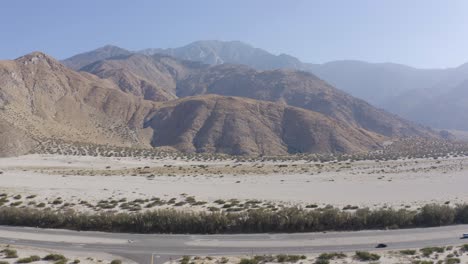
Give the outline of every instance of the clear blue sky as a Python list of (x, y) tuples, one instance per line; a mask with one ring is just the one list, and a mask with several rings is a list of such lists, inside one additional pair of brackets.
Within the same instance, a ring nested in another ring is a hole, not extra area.
[(112, 44), (132, 50), (154, 47), (176, 47), (202, 39), (240, 40), (275, 53), (287, 53), (298, 57), (304, 61), (317, 63), (340, 59), (355, 59), (373, 62), (394, 62), (419, 67), (453, 67), (468, 61), (468, 0), (281, 0), (192, 0), (143, 1), (97, 0), (79, 0), (75, 1), (55, 0), (5, 0), (0, 4), (0, 59), (11, 59), (38, 49), (60, 59), (108, 44)]

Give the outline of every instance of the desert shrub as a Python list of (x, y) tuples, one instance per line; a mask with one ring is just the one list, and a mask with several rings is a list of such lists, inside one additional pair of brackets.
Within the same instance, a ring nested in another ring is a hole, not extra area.
[(400, 250), (400, 253), (404, 255), (414, 255), (416, 254), (416, 250)]
[(323, 259), (317, 258), (315, 262), (313, 263), (316, 264), (328, 264), (331, 262), (327, 259)]
[(354, 258), (360, 261), (376, 261), (380, 259), (380, 255), (373, 253), (362, 251), (356, 251)]
[(39, 261), (42, 259), (37, 255), (33, 255), (29, 257), (34, 261)]
[(258, 264), (258, 260), (254, 259), (250, 259), (242, 258), (239, 263), (240, 264)]
[(446, 258), (445, 261), (446, 264), (457, 264), (461, 262), (462, 261), (458, 258)]
[(318, 259), (329, 260), (335, 259), (339, 259), (346, 258), (346, 254), (342, 253), (339, 253), (335, 252), (333, 253), (323, 253), (318, 256)]
[(306, 258), (305, 256), (297, 255), (289, 255), (281, 254), (276, 256), (276, 260), (281, 263), (284, 262), (296, 262), (301, 259), (305, 259)]
[(122, 261), (120, 260), (113, 260), (112, 259), (111, 264), (122, 264)]
[(9, 262), (5, 261), (0, 261), (0, 264), (9, 264)]
[(55, 199), (52, 203), (52, 204), (57, 205), (61, 204), (64, 202), (60, 199), (62, 198), (59, 198)]
[(411, 262), (413, 263), (411, 264), (434, 264), (434, 263), (433, 261), (423, 260), (415, 260)]
[(438, 253), (443, 253), (445, 250), (445, 248), (441, 247), (428, 247), (420, 249), (420, 252), (424, 255), (422, 256), (428, 257), (435, 252)]
[(270, 262), (274, 262), (275, 258), (273, 256), (269, 255), (257, 255), (253, 257), (255, 258), (254, 259), (258, 262), (263, 262), (261, 263)]
[(79, 259), (76, 259), (72, 262), (75, 264), (77, 264), (81, 262)]
[(29, 263), (39, 261), (42, 259), (39, 256), (35, 255), (28, 257), (19, 259), (18, 261), (17, 259), (17, 263)]
[(4, 254), (5, 256), (5, 258), (18, 258), (17, 251), (12, 249), (6, 248), (8, 249), (5, 249), (1, 251), (0, 252)]
[(461, 250), (465, 252), (468, 252), (468, 244), (465, 244), (461, 246)]
[(287, 258), (287, 255), (283, 254), (280, 254), (276, 256), (276, 258), (277, 262), (283, 263), (281, 262), (286, 262)]
[(65, 256), (64, 256), (60, 254), (49, 254), (43, 258), (43, 260), (50, 261), (59, 261), (63, 260), (67, 261), (66, 260)]
[(301, 259), (301, 256), (297, 255), (288, 255), (287, 258), (287, 262), (294, 262), (292, 263), (296, 262)]
[(22, 201), (15, 201), (17, 202), (13, 202), (9, 205), (13, 207), (14, 207), (18, 206), (22, 204)]
[(180, 262), (182, 264), (188, 264), (190, 260), (190, 257), (188, 256), (183, 256)]

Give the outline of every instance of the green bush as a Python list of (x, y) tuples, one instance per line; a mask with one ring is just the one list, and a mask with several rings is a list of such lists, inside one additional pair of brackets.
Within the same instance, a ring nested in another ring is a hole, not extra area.
[(433, 261), (423, 260), (416, 260), (411, 262), (413, 263), (411, 264), (434, 264), (434, 263)]
[(446, 264), (457, 264), (461, 262), (462, 261), (458, 258), (446, 258), (445, 261)]
[(377, 254), (372, 253), (363, 251), (356, 251), (354, 258), (360, 261), (376, 261), (380, 259), (380, 256)]
[(461, 250), (465, 252), (468, 252), (468, 244), (465, 244), (461, 246)]
[(283, 254), (279, 254), (281, 255), (277, 255), (276, 258), (277, 262), (283, 263), (281, 262), (286, 262), (287, 258), (287, 255)]
[(306, 259), (306, 256), (300, 255), (291, 255), (279, 254), (281, 255), (277, 255), (276, 258), (277, 262), (281, 262), (279, 263), (286, 262), (294, 262), (292, 263), (299, 261), (301, 259)]
[(400, 253), (404, 255), (414, 255), (416, 254), (416, 250), (400, 250)]
[(441, 247), (428, 247), (420, 249), (420, 252), (424, 255), (422, 256), (428, 257), (435, 252), (439, 253), (443, 253), (445, 250), (445, 248)]
[(250, 259), (242, 258), (239, 263), (240, 264), (258, 264), (258, 260), (254, 259)]
[(335, 253), (323, 253), (318, 256), (318, 259), (328, 260), (337, 259), (347, 258), (346, 254), (342, 253), (333, 252)]
[(190, 260), (190, 257), (188, 256), (183, 256), (180, 262), (182, 264), (188, 264)]
[(314, 263), (315, 264), (328, 264), (331, 262), (327, 259), (322, 259), (318, 258)]
[(275, 258), (273, 256), (269, 255), (257, 255), (253, 257), (255, 258), (254, 259), (258, 262), (264, 262), (262, 263), (269, 262), (274, 262)]
[(28, 257), (19, 259), (18, 261), (17, 259), (17, 263), (29, 263), (39, 261), (42, 259), (39, 256), (35, 255)]
[(5, 249), (1, 251), (0, 252), (4, 254), (5, 254), (5, 258), (18, 258), (17, 251), (12, 249), (6, 248), (8, 249)]
[(58, 254), (50, 254), (46, 256), (42, 259), (48, 261), (59, 261), (64, 260), (66, 261), (67, 260), (64, 255)]
[(120, 260), (113, 260), (112, 259), (111, 264), (122, 264), (122, 261)]

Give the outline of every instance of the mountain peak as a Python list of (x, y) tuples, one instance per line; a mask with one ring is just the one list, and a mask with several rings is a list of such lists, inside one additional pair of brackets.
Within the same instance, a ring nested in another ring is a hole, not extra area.
[(33, 58), (43, 59), (46, 58), (52, 58), (52, 57), (40, 51), (35, 51), (30, 53), (29, 53), (18, 58), (16, 59), (18, 60), (24, 58), (32, 59)]
[(75, 70), (78, 70), (85, 66), (97, 61), (106, 59), (118, 56), (129, 55), (133, 53), (122, 48), (112, 45), (106, 45), (99, 48), (88, 52), (76, 55), (70, 58), (66, 59), (62, 61), (66, 66)]
[(54, 58), (42, 52), (38, 51), (35, 51), (30, 53), (16, 59), (15, 61), (16, 61), (25, 65), (33, 65), (40, 64), (40, 63), (44, 64), (44, 63), (50, 66), (54, 65), (55, 66), (61, 66), (61, 63)]
[(129, 52), (125, 49), (111, 44), (107, 44), (107, 45), (101, 47), (95, 50), (96, 51), (125, 51)]

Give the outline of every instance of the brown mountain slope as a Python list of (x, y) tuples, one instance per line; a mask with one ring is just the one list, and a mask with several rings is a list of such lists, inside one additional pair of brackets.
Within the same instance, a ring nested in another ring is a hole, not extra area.
[(122, 145), (142, 145), (149, 146), (147, 137), (145, 140), (144, 132), (139, 129), (143, 116), (153, 107), (153, 103), (130, 96), (122, 92), (111, 82), (97, 78), (96, 76), (85, 73), (80, 74), (67, 68), (55, 60), (42, 53), (36, 52), (14, 60), (0, 62), (0, 96), (2, 100), (0, 114), (0, 119), (9, 124), (7, 130), (3, 129), (3, 133), (11, 133), (13, 127), (30, 139), (51, 138), (107, 144)]
[(348, 152), (364, 151), (377, 148), (384, 137), (327, 117), (321, 114), (281, 104), (236, 97), (227, 97), (211, 95), (191, 97), (164, 103), (153, 113), (145, 126), (151, 127), (154, 131), (152, 146), (173, 146), (183, 151), (190, 152), (219, 152), (233, 154), (257, 154), (261, 153), (272, 154), (282, 154), (300, 152)]
[(238, 96), (268, 101), (283, 102), (289, 105), (308, 109), (356, 126), (390, 137), (411, 136), (426, 136), (431, 137), (436, 135), (427, 129), (376, 108), (362, 100), (353, 97), (329, 85), (312, 74), (300, 71), (286, 70), (257, 71), (246, 66), (224, 64), (211, 67), (192, 75), (178, 83), (177, 90), (179, 97), (201, 94), (214, 94)]
[(289, 152), (348, 152), (363, 151), (376, 148), (385, 137), (376, 134), (315, 112), (287, 106), (283, 104), (254, 100), (245, 98), (205, 95), (158, 103), (140, 98), (130, 93), (123, 92), (113, 81), (99, 78), (86, 72), (79, 73), (69, 69), (52, 58), (40, 52), (36, 52), (11, 61), (0, 61), (0, 155), (13, 155), (25, 153), (31, 149), (38, 140), (53, 139), (123, 146), (158, 147), (173, 147), (182, 151), (195, 152), (218, 152), (236, 154), (285, 154)]
[(178, 81), (187, 77), (188, 75), (208, 67), (198, 63), (178, 60), (168, 56), (162, 55), (147, 56), (138, 54), (131, 54), (133, 55), (116, 57), (105, 60), (101, 60), (81, 68), (81, 71), (90, 72), (102, 78), (111, 80), (120, 87), (122, 91), (141, 97), (148, 100), (159, 101), (167, 101), (177, 98), (176, 93), (176, 87)]
[[(289, 105), (308, 109), (342, 121), (389, 137), (414, 136), (421, 136), (428, 137), (437, 136), (432, 131), (402, 119), (392, 114), (376, 108), (362, 100), (353, 97), (331, 86), (310, 73), (290, 70), (280, 70), (258, 71), (246, 66), (225, 64), (209, 67), (205, 65), (195, 64), (162, 55), (149, 56), (139, 55), (131, 55), (99, 61), (81, 69), (104, 78), (114, 79), (121, 79), (113, 71), (123, 71), (128, 75), (133, 75), (145, 83), (151, 83), (153, 87), (170, 92), (178, 97), (182, 97), (206, 94), (214, 94), (244, 97), (260, 100), (285, 103)], [(127, 89), (117, 82), (123, 91), (131, 90), (134, 95), (144, 94), (145, 90), (139, 87)], [(158, 101), (165, 101), (146, 96), (142, 98)]]

